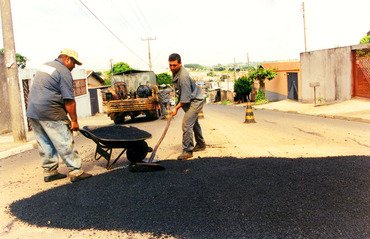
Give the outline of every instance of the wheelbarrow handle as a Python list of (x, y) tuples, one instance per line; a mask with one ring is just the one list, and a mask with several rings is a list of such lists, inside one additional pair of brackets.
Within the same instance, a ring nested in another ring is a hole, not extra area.
[(83, 129), (79, 128), (79, 132), (80, 132), (86, 137), (90, 139), (93, 139), (94, 140), (93, 136), (87, 131)]

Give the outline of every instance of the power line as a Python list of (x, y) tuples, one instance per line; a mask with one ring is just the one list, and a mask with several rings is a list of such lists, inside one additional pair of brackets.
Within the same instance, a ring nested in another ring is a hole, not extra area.
[(134, 1), (134, 2), (138, 9), (140, 14), (144, 20), (144, 23), (145, 21), (147, 28), (148, 26), (148, 30), (152, 32), (152, 29), (148, 21), (147, 20), (147, 19), (143, 13), (139, 4), (138, 5), (138, 1)]
[(121, 22), (123, 26), (128, 26), (131, 30), (135, 31), (138, 35), (139, 37), (141, 33), (136, 29), (138, 28), (133, 27), (131, 23), (128, 21), (126, 19), (122, 14), (118, 11), (119, 7), (117, 7), (117, 5), (112, 2), (114, 1), (110, 0), (111, 6), (115, 11), (119, 18), (119, 19)]
[(112, 35), (121, 43), (121, 44), (129, 50), (132, 54), (145, 63), (147, 62), (144, 60), (139, 56), (124, 43), (114, 32), (99, 19), (89, 8), (89, 7), (82, 2), (82, 0), (77, 0), (96, 18)]
[(128, 0), (129, 6), (134, 14), (136, 18), (137, 19), (139, 24), (142, 28), (145, 31), (149, 33), (148, 29), (145, 25), (141, 19), (141, 18), (135, 9), (132, 5), (133, 4), (129, 1)]

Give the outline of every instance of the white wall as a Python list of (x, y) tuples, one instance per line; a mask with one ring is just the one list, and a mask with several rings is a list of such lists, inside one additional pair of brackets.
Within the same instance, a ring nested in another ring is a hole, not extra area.
[(329, 49), (301, 53), (300, 57), (301, 63), (302, 94), (301, 102), (313, 102), (314, 98), (313, 88), (310, 87), (310, 83), (319, 82), (320, 86), (316, 88), (316, 100), (323, 102), (330, 102), (347, 100), (351, 99), (352, 93), (352, 66), (351, 47), (341, 47), (337, 48)]
[[(19, 69), (18, 73), (19, 77), (20, 91), (21, 93), (22, 109), (24, 117), (24, 123), (26, 130), (27, 128), (27, 122), (25, 105), (25, 101), (23, 91), (23, 87), (22, 80), (25, 79), (30, 79), (29, 87), (31, 88), (33, 82), (34, 76), (37, 70), (35, 69)], [(75, 98), (77, 107), (77, 113), (78, 117), (86, 117), (91, 116), (91, 111), (90, 96), (87, 89), (87, 79), (86, 82), (86, 90), (88, 92), (84, 95), (78, 96)], [(79, 79), (86, 79), (86, 74), (84, 69), (75, 69), (71, 72), (74, 80)]]
[(86, 70), (84, 69), (75, 68), (71, 73), (74, 80), (82, 79), (86, 79), (86, 94), (84, 95), (79, 96), (75, 97), (77, 114), (78, 117), (86, 117), (91, 116), (91, 111), (90, 96), (88, 91), (86, 75)]

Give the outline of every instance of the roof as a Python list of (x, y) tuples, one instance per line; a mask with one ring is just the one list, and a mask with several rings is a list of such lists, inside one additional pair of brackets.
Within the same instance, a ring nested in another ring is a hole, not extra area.
[(296, 71), (300, 71), (300, 61), (288, 61), (284, 62), (266, 62), (261, 64), (264, 69), (273, 69), (277, 71), (277, 72)]
[(98, 80), (99, 82), (103, 83), (105, 82), (103, 78), (102, 78), (95, 72), (91, 70), (87, 70), (86, 73), (86, 78), (90, 77), (91, 76)]

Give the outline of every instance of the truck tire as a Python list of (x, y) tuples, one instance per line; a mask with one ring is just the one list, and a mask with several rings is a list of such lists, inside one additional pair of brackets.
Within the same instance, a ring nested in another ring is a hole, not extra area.
[(115, 116), (114, 121), (115, 124), (124, 124), (125, 122), (125, 117), (120, 115), (116, 115), (118, 116)]

